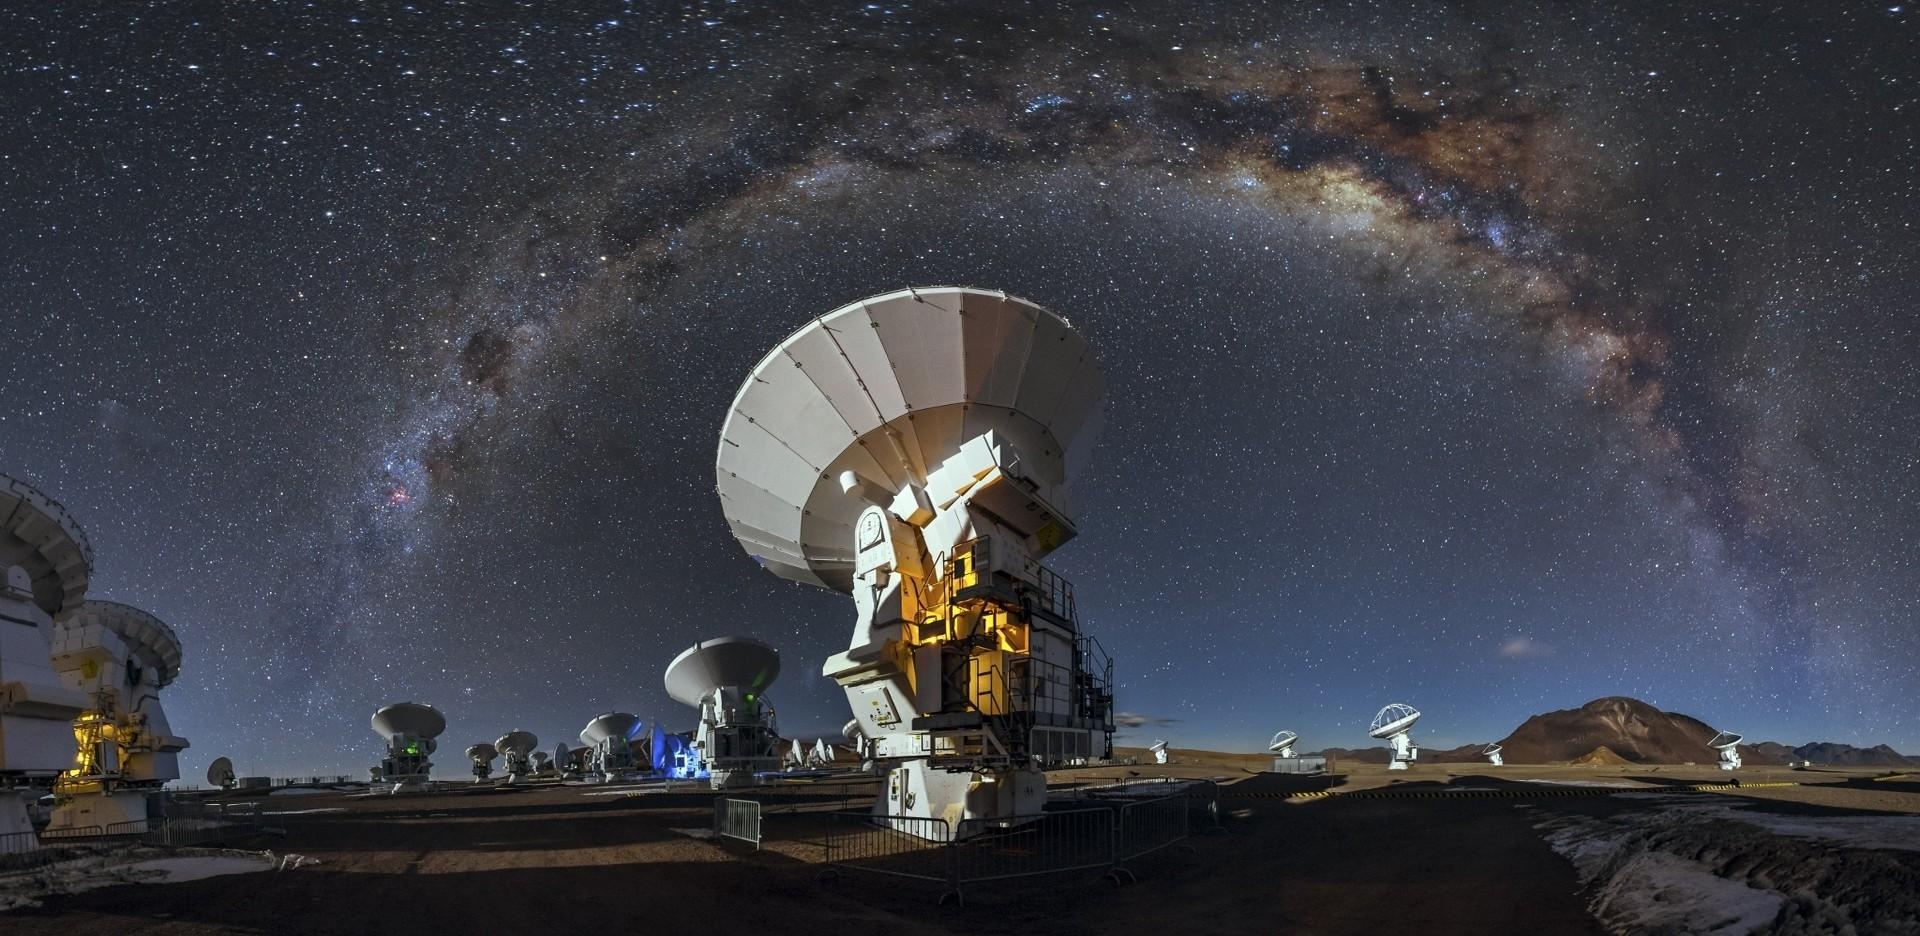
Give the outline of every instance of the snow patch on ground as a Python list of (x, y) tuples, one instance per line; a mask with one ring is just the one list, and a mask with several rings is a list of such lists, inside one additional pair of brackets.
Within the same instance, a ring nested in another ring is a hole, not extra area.
[(228, 850), (194, 849), (171, 851), (141, 846), (72, 849), (72, 856), (26, 869), (0, 874), (0, 912), (38, 904), (45, 897), (125, 884), (159, 884), (198, 880), (216, 876), (274, 870), (278, 862), (269, 854)]
[(1660, 852), (1649, 852), (1638, 855), (1617, 869), (1599, 890), (1593, 904), (1594, 913), (1619, 933), (1673, 932), (1711, 936), (1745, 936), (1760, 930), (1777, 918), (1784, 896), (1719, 877), (1698, 863)]
[(1806, 816), (1754, 810), (1742, 804), (1669, 795), (1663, 804), (1602, 817), (1539, 810), (1534, 824), (1550, 846), (1575, 866), (1596, 918), (1613, 933), (1634, 934), (1862, 933), (1920, 934), (1920, 863), (1888, 850), (1920, 851), (1920, 816)]

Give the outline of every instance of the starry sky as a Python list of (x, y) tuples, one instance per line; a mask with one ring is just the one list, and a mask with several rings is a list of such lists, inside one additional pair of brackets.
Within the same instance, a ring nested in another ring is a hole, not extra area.
[(1364, 746), (1367, 720), (1389, 700), (1418, 705), (1426, 747), (1499, 738), (1528, 715), (1623, 693), (1759, 739), (1920, 746), (1910, 707), (1920, 691), (1920, 238), (1918, 14), (1895, 4), (1604, 5), (1550, 12), (1493, 3), (958, 5), (858, 3), (567, 4), (29, 4), (0, 13), (0, 466), (65, 502), (97, 550), (92, 595), (135, 604), (172, 623), (186, 645), (182, 676), (165, 696), (189, 780), (224, 753), (246, 774), (362, 773), (381, 748), (366, 720), (384, 702), (425, 700), (449, 716), (440, 769), (458, 774), (464, 745), (527, 727), (549, 748), (610, 708), (691, 728), (660, 684), (664, 664), (695, 639), (746, 633), (783, 650), (784, 674), (771, 693), (789, 735), (837, 731), (847, 704), (818, 666), (850, 638), (851, 602), (767, 575), (730, 538), (713, 487), (713, 453), (728, 401), (754, 362), (810, 315), (906, 284), (1002, 288), (1057, 310), (1090, 336), (1111, 384), (1102, 444), (1078, 473), (1081, 535), (1050, 560), (1075, 586), (1085, 626), (1114, 654), (1126, 742), (1256, 751), (1283, 726), (1318, 746)]

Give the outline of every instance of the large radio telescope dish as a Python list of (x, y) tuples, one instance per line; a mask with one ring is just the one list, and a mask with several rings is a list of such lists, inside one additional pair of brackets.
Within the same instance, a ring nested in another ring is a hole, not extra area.
[(209, 766), (207, 773), (208, 784), (215, 787), (225, 787), (233, 782), (235, 778), (235, 772), (231, 760), (227, 757), (223, 756), (215, 759)]
[(89, 582), (93, 558), (90, 543), (82, 527), (58, 501), (19, 479), (0, 473), (0, 580), (8, 567), (20, 566), (29, 576), (34, 603), (58, 622), (65, 619), (81, 606)]
[(579, 735), (580, 742), (587, 747), (597, 747), (601, 741), (616, 737), (630, 739), (640, 722), (639, 718), (631, 714), (623, 712), (609, 712), (596, 717), (589, 722)]
[(1743, 740), (1743, 736), (1739, 734), (1725, 731), (1720, 731), (1708, 743), (1708, 747), (1717, 750), (1724, 750), (1736, 748)]
[(490, 761), (496, 758), (500, 752), (495, 744), (487, 742), (480, 742), (469, 746), (464, 753), (470, 759), (479, 759)]
[(683, 704), (696, 707), (718, 687), (737, 687), (743, 689), (750, 700), (765, 690), (778, 677), (780, 666), (777, 650), (762, 642), (744, 637), (724, 637), (701, 641), (680, 654), (668, 665), (665, 674), (665, 688), (670, 696)]
[(1268, 749), (1270, 752), (1279, 753), (1289, 748), (1297, 742), (1299, 737), (1296, 732), (1289, 730), (1283, 730), (1276, 733), (1270, 741)]
[(1369, 732), (1370, 736), (1377, 739), (1387, 739), (1407, 731), (1421, 717), (1421, 713), (1409, 705), (1401, 703), (1392, 703), (1379, 710), (1370, 725)]
[(435, 738), (445, 730), (446, 724), (444, 716), (431, 706), (412, 702), (401, 702), (386, 706), (376, 711), (371, 720), (372, 730), (384, 738), (391, 739), (404, 736), (426, 739)]
[(165, 688), (178, 677), (182, 656), (182, 645), (174, 630), (149, 612), (121, 603), (96, 599), (85, 601), (69, 619), (69, 626), (80, 627), (97, 624), (121, 638), (134, 660), (142, 667), (153, 670), (156, 676), (155, 688)]
[(859, 300), (813, 319), (772, 350), (753, 370), (729, 408), (716, 458), (716, 481), (727, 522), (743, 549), (782, 578), (844, 592), (852, 591), (853, 524), (869, 501), (844, 490), (840, 478), (847, 471), (893, 495), (937, 466), (967, 441), (989, 431), (1011, 442), (1022, 458), (1022, 469), (1063, 516), (1072, 517), (1067, 465), (1083, 463), (1096, 435), (1106, 385), (1086, 339), (1057, 314), (1005, 293), (962, 287), (931, 287), (896, 291)]
[(517, 756), (524, 757), (532, 752), (538, 745), (537, 737), (533, 733), (522, 730), (514, 730), (502, 736), (494, 742), (494, 745), (503, 756)]

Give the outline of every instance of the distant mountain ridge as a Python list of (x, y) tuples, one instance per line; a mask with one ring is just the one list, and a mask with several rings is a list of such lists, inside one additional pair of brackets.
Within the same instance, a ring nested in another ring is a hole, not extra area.
[[(1555, 763), (1712, 764), (1718, 755), (1706, 745), (1718, 730), (1691, 716), (1665, 712), (1633, 698), (1617, 696), (1595, 699), (1578, 708), (1533, 715), (1500, 742), (1507, 763)], [(1830, 766), (1920, 767), (1920, 757), (1909, 757), (1884, 744), (1867, 749), (1835, 742), (1816, 742), (1792, 747), (1772, 741), (1739, 746), (1744, 762), (1756, 766), (1778, 766), (1801, 761)], [(1422, 750), (1420, 759), (1443, 763), (1480, 762), (1484, 744), (1471, 744), (1447, 750)]]

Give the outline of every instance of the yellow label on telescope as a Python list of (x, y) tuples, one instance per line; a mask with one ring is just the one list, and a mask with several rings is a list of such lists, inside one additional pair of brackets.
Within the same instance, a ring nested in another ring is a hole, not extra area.
[(1050, 551), (1057, 548), (1062, 543), (1062, 531), (1056, 523), (1050, 522), (1034, 533), (1034, 538), (1038, 546), (1044, 551)]

